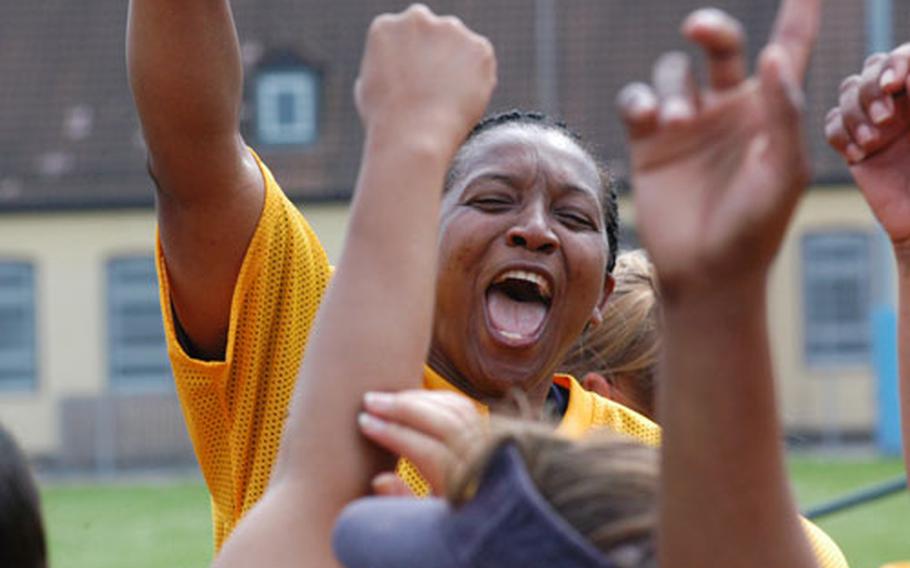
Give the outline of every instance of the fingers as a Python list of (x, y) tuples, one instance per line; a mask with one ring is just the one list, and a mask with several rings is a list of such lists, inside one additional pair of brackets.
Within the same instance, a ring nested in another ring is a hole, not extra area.
[(821, 14), (821, 0), (783, 0), (779, 9), (769, 43), (780, 45), (792, 62), (792, 72), (796, 81), (801, 83), (807, 70), (812, 51), (818, 32)]
[(364, 125), (393, 124), (400, 128), (438, 129), (442, 139), (453, 142), (452, 149), (463, 140), (465, 134), (483, 114), (496, 83), (496, 57), (491, 42), (469, 29), (455, 16), (436, 16), (423, 4), (416, 4), (395, 15), (386, 14), (375, 18), (368, 33), (355, 98)]
[(376, 416), (412, 428), (446, 443), (457, 443), (467, 434), (472, 434), (479, 424), (479, 416), (473, 402), (461, 395), (449, 392), (416, 390), (393, 393), (368, 393), (364, 400), (365, 410)]
[(851, 138), (865, 154), (878, 137), (878, 133), (867, 117), (861, 105), (859, 96), (862, 80), (859, 75), (853, 75), (846, 78), (841, 84), (839, 98), (839, 106), (843, 123)]
[(410, 460), (425, 477), (437, 494), (443, 492), (447, 473), (466, 453), (467, 446), (483, 436), (482, 425), (479, 413), (473, 402), (461, 395), (452, 392), (416, 390), (393, 393), (368, 393), (364, 400), (365, 413), (360, 414), (359, 423), (363, 434), (387, 450)]
[(400, 497), (413, 497), (414, 493), (410, 488), (398, 475), (393, 472), (383, 472), (374, 477), (371, 484), (374, 494), (379, 496)]
[(361, 431), (366, 437), (391, 453), (405, 458), (412, 462), (426, 479), (435, 492), (439, 492), (443, 487), (446, 474), (454, 460), (454, 455), (447, 445), (435, 437), (409, 427), (383, 419), (369, 413), (361, 413), (358, 420)]
[(686, 123), (695, 117), (699, 107), (698, 92), (689, 56), (681, 52), (670, 52), (661, 56), (655, 64), (653, 71), (653, 83), (659, 101), (658, 120), (661, 124), (669, 125)]
[(770, 44), (763, 52), (759, 61), (759, 78), (761, 91), (769, 119), (767, 129), (768, 136), (766, 156), (777, 162), (778, 170), (792, 176), (793, 184), (783, 184), (782, 187), (801, 191), (809, 176), (802, 135), (802, 117), (803, 95), (787, 52), (780, 45)]
[(855, 163), (861, 161), (865, 156), (861, 149), (853, 141), (844, 124), (842, 115), (839, 107), (836, 107), (827, 114), (825, 121), (825, 135), (826, 139), (833, 149), (840, 153), (848, 163)]
[(632, 83), (622, 89), (617, 98), (617, 107), (626, 127), (629, 137), (633, 140), (653, 134), (658, 126), (658, 116), (659, 104), (657, 96), (651, 88), (643, 83)]
[(858, 95), (860, 105), (875, 126), (886, 124), (894, 117), (895, 107), (893, 98), (882, 89), (880, 78), (888, 61), (888, 56), (884, 54), (874, 54), (867, 59), (861, 76)]
[(711, 8), (694, 11), (684, 22), (681, 30), (687, 38), (702, 47), (707, 56), (709, 83), (711, 89), (721, 91), (737, 86), (746, 78), (747, 72), (744, 51), (745, 36), (741, 24), (723, 11)]
[(880, 78), (880, 85), (884, 92), (890, 94), (894, 94), (906, 91), (910, 73), (910, 43), (899, 46), (888, 55), (888, 60), (885, 65)]
[(904, 44), (887, 54), (877, 53), (867, 58), (861, 74), (848, 76), (841, 84), (837, 107), (829, 112), (825, 121), (825, 136), (830, 145), (843, 156), (849, 164), (855, 164), (885, 148), (904, 135), (908, 120), (905, 95), (910, 72), (910, 44)]

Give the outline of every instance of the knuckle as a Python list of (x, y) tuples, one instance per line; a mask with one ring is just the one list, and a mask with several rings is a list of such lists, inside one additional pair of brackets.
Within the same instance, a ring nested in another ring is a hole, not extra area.
[(691, 58), (687, 53), (680, 51), (670, 51), (661, 55), (656, 61), (655, 66), (659, 68), (665, 68), (678, 70), (683, 69), (687, 69), (691, 63)]
[(840, 83), (839, 87), (839, 91), (842, 93), (856, 86), (860, 81), (860, 76), (855, 74), (847, 77)]
[(456, 16), (452, 15), (447, 15), (439, 18), (442, 23), (454, 29), (464, 29), (465, 27), (461, 19)]
[(387, 20), (389, 16), (387, 14), (383, 14), (376, 17), (372, 20), (368, 29), (368, 35), (373, 35), (382, 29), (387, 24)]
[(829, 144), (837, 148), (841, 148), (845, 146), (848, 141), (848, 139), (845, 131), (840, 123), (829, 123), (825, 128), (825, 137)]
[(429, 26), (439, 21), (439, 20), (426, 5), (418, 3), (419, 4), (412, 4), (406, 13), (410, 20), (422, 27)]
[(883, 61), (887, 60), (888, 56), (886, 53), (878, 52), (870, 55), (866, 58), (863, 64), (864, 68), (882, 63)]

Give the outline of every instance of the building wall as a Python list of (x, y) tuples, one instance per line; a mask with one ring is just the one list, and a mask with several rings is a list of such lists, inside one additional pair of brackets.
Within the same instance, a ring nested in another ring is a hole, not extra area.
[[(800, 247), (800, 239), (808, 233), (823, 231), (859, 231), (867, 234), (874, 243), (877, 225), (859, 191), (849, 188), (827, 188), (812, 190), (802, 202), (773, 272), (769, 289), (770, 321), (776, 367), (779, 375), (781, 407), (786, 425), (790, 430), (816, 432), (830, 429), (848, 432), (871, 433), (875, 427), (876, 411), (876, 385), (871, 362), (827, 366), (809, 364), (804, 353), (805, 326), (802, 280), (805, 266)], [(881, 276), (873, 258), (873, 271), (866, 276), (870, 281)]]
[[(92, 212), (6, 215), (0, 223), (0, 261), (11, 260), (31, 262), (35, 268), (37, 355), (37, 385), (33, 392), (0, 391), (0, 419), (14, 434), (31, 455), (52, 456), (61, 450), (60, 402), (69, 396), (98, 395), (108, 387), (108, 361), (106, 297), (106, 263), (114, 257), (153, 254), (155, 225), (154, 214), (150, 211)], [(348, 209), (341, 205), (314, 205), (306, 207), (307, 217), (319, 235), (331, 258), (338, 258)]]
[[(812, 365), (806, 361), (805, 348), (803, 273), (804, 261), (800, 241), (805, 235), (822, 231), (860, 231), (873, 239), (878, 227), (860, 193), (851, 187), (812, 188), (801, 202), (771, 274), (769, 285), (769, 324), (781, 413), (786, 428), (790, 433), (822, 434), (829, 432), (866, 435), (874, 432), (876, 417), (876, 385), (871, 363), (838, 364), (825, 366)], [(630, 199), (624, 198), (621, 205), (621, 217), (625, 223), (634, 225), (634, 213)]]
[[(33, 392), (0, 392), (0, 420), (12, 430), (30, 454), (53, 456), (61, 451), (60, 401), (74, 395), (96, 395), (108, 389), (108, 359), (105, 266), (111, 258), (126, 255), (151, 255), (153, 250), (154, 218), (152, 211), (94, 212), (6, 215), (0, 223), (0, 260), (24, 260), (34, 263), (36, 274), (38, 369), (37, 389)], [(856, 229), (873, 235), (876, 227), (858, 191), (835, 188), (811, 190), (802, 204), (773, 272), (769, 289), (770, 325), (784, 419), (788, 430), (802, 432), (843, 431), (871, 433), (875, 422), (875, 384), (869, 365), (837, 366), (812, 368), (804, 357), (802, 279), (800, 240), (807, 232), (829, 229)], [(307, 205), (304, 211), (333, 260), (339, 255), (348, 211), (344, 205)], [(626, 224), (635, 225), (629, 198), (624, 198), (620, 209)]]

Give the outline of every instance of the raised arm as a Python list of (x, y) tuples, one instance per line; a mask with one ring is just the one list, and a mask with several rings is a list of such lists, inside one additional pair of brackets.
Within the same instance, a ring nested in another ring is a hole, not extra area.
[(784, 466), (781, 429), (778, 421), (767, 328), (765, 302), (767, 274), (808, 176), (801, 136), (801, 83), (818, 23), (819, 0), (784, 0), (772, 43), (762, 52), (756, 76), (747, 78), (740, 24), (715, 9), (696, 12), (683, 24), (683, 34), (703, 47), (708, 57), (709, 84), (704, 90), (695, 86), (688, 57), (680, 53), (663, 56), (654, 67), (654, 86), (632, 85), (622, 92), (619, 103), (630, 132), (634, 190), (641, 236), (655, 263), (664, 302), (665, 338), (657, 412), (664, 427), (658, 540), (661, 563), (682, 566), (766, 567), (771, 566), (808, 567), (817, 565), (800, 524)]
[(149, 151), (149, 169), (156, 182), (160, 234), (168, 269), (174, 306), (182, 327), (197, 354), (209, 359), (223, 356), (232, 291), (246, 248), (262, 208), (264, 184), (256, 164), (239, 134), (239, 115), (242, 99), (242, 73), (238, 43), (228, 0), (130, 0), (127, 36), (127, 56), (130, 82)]
[(860, 73), (847, 77), (842, 84), (839, 105), (829, 112), (826, 124), (826, 135), (830, 144), (843, 156), (870, 207), (891, 240), (898, 269), (899, 315), (898, 319), (900, 394), (905, 464), (910, 472), (910, 103), (907, 96), (910, 83), (910, 44), (904, 44), (888, 54), (880, 53), (869, 57)]
[(438, 18), (421, 5), (396, 16), (380, 16), (371, 26), (356, 91), (356, 101), (367, 135), (344, 251), (318, 315), (302, 367), (276, 470), (265, 497), (240, 525), (218, 559), (221, 566), (333, 566), (330, 537), (335, 517), (349, 501), (367, 492), (371, 478), (388, 463), (359, 433), (356, 420), (366, 391), (395, 390), (418, 386), (429, 344), (433, 307), (439, 203), (447, 166), (475, 121), (482, 115), (495, 83), (495, 62), (490, 42), (470, 32), (455, 18)]

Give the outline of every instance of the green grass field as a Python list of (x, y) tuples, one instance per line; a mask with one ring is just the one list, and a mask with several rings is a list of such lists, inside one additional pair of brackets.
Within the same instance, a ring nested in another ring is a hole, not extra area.
[[(910, 561), (910, 497), (906, 491), (881, 500), (823, 518), (818, 523), (841, 547), (853, 568), (876, 568), (888, 562)], [(890, 480), (903, 473), (903, 466), (901, 460), (855, 461), (804, 459), (794, 459), (790, 465), (800, 503), (804, 506), (816, 505), (863, 487)]]
[[(204, 487), (196, 482), (135, 485), (48, 485), (43, 492), (45, 513), (49, 532), (52, 568), (174, 568), (207, 566), (211, 559), (211, 539), (208, 497)], [(906, 492), (876, 503), (832, 516), (819, 523), (842, 547), (853, 568), (876, 568), (889, 561), (910, 560), (910, 498)], [(797, 457), (791, 465), (802, 506), (814, 505), (866, 485), (890, 479), (900, 474), (903, 468), (898, 460), (859, 461), (831, 461)]]
[(53, 485), (43, 490), (43, 505), (49, 534), (50, 566), (56, 568), (174, 568), (209, 566), (212, 556), (212, 545), (208, 494), (204, 486), (197, 482), (140, 485)]

